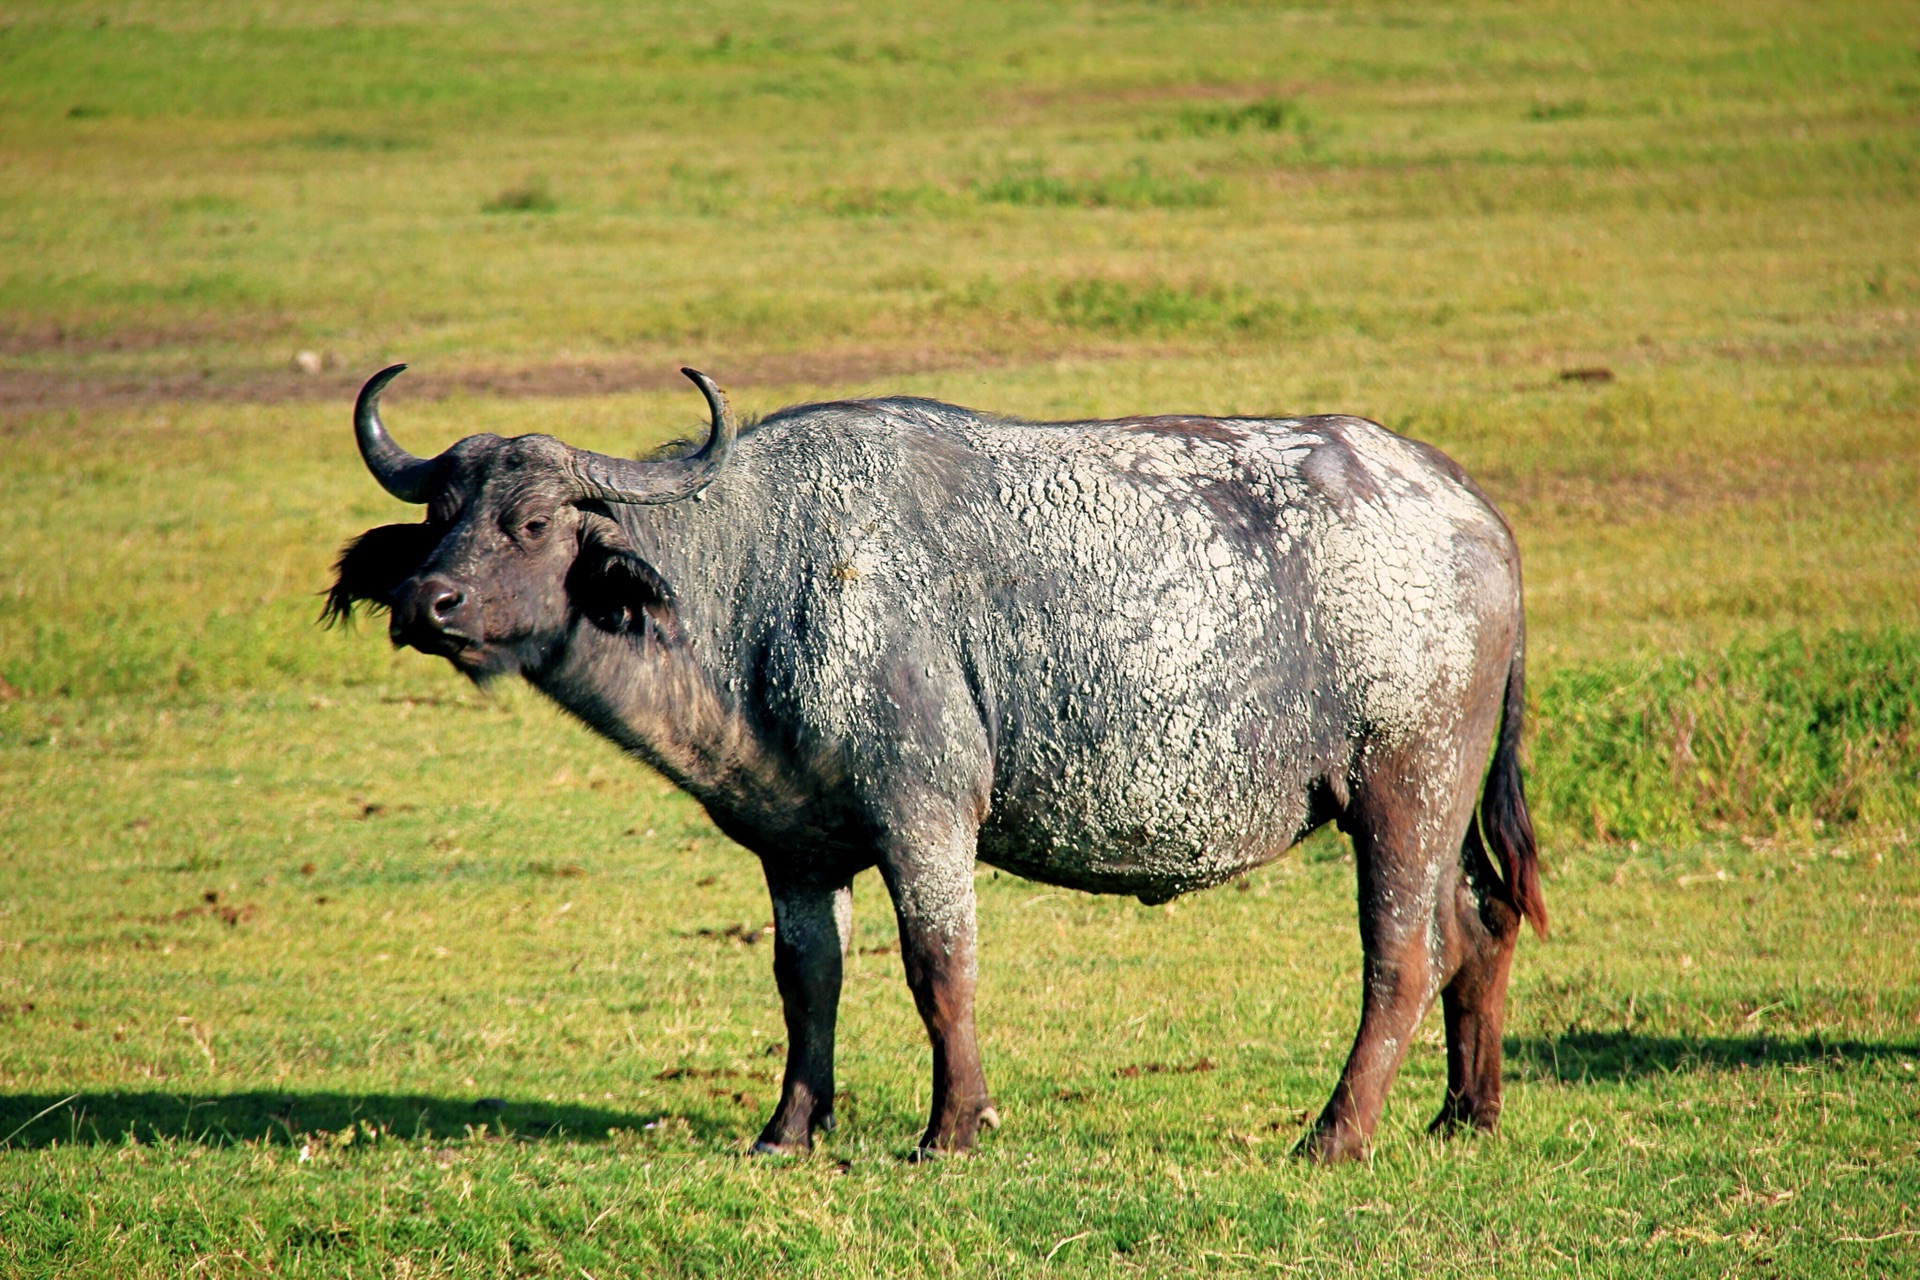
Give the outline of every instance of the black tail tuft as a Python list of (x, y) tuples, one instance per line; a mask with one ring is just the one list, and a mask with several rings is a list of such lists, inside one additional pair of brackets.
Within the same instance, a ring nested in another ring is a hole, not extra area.
[(1484, 788), (1481, 809), (1481, 824), (1502, 868), (1508, 892), (1517, 911), (1531, 922), (1537, 935), (1544, 938), (1548, 930), (1548, 919), (1540, 884), (1536, 839), (1527, 804), (1519, 760), (1519, 749), (1524, 717), (1524, 643), (1517, 639), (1509, 671), (1500, 730), (1493, 760)]

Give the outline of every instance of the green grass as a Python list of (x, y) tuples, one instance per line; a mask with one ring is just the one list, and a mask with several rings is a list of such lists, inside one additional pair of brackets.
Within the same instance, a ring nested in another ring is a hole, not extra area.
[(1589, 816), (1596, 840), (1696, 841), (1708, 833), (1799, 837), (1856, 827), (1907, 832), (1920, 826), (1920, 634), (1892, 631), (1872, 637), (1837, 631), (1811, 641), (1790, 632), (1762, 646), (1742, 645), (1725, 654), (1657, 663), (1626, 663), (1558, 669), (1540, 693), (1534, 749), (1534, 791), (1542, 819), (1571, 831)]
[(1143, 157), (1126, 172), (1085, 179), (1065, 179), (1051, 175), (1034, 164), (978, 185), (974, 192), (983, 202), (1012, 205), (1131, 209), (1184, 209), (1212, 207), (1222, 203), (1219, 183), (1155, 175)]
[[(504, 4), (311, 4), (13, 4), (0, 23), (0, 703), (0, 1275), (1005, 1274), (1901, 1274), (1920, 1269), (1920, 810), (1920, 142), (1920, 43), (1899, 6), (976, 6), (578, 5), (537, 21)], [(1354, 1025), (1359, 961), (1347, 848), (1324, 835), (1239, 885), (1153, 909), (981, 873), (983, 1051), (1006, 1125), (970, 1160), (903, 1165), (923, 1115), (927, 1061), (877, 882), (864, 877), (842, 1028), (843, 1126), (812, 1159), (769, 1165), (740, 1157), (775, 1096), (780, 1032), (757, 868), (683, 797), (517, 688), (477, 695), (441, 664), (313, 625), (331, 556), (348, 536), (404, 514), (361, 471), (345, 423), (352, 381), (393, 357), (416, 364), (388, 398), (395, 433), (423, 452), (474, 431), (550, 431), (586, 447), (629, 452), (693, 426), (698, 398), (678, 389), (545, 399), (459, 389), (555, 368), (708, 367), (749, 411), (821, 394), (899, 389), (1027, 415), (1358, 411), (1447, 448), (1512, 517), (1527, 561), (1533, 713), (1529, 774), (1556, 932), (1522, 944), (1512, 989), (1504, 1134), (1442, 1146), (1422, 1136), (1445, 1076), (1437, 1017), (1414, 1044), (1368, 1166), (1315, 1171), (1284, 1156), (1331, 1085)]]

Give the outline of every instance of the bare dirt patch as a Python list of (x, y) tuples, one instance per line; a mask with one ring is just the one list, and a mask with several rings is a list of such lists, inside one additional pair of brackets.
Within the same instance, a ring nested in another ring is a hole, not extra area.
[[(980, 352), (921, 349), (851, 349), (692, 358), (685, 355), (611, 361), (563, 361), (456, 369), (417, 367), (408, 378), (409, 395), (438, 400), (462, 394), (508, 398), (567, 398), (684, 387), (681, 364), (701, 366), (730, 388), (830, 385), (856, 394), (877, 379), (1001, 361)], [(28, 369), (0, 374), (0, 417), (64, 410), (95, 412), (173, 402), (275, 403), (302, 400), (350, 400), (373, 369), (224, 369), (208, 368), (149, 373)]]
[(1056, 87), (1020, 87), (991, 92), (985, 95), (989, 101), (1013, 107), (1043, 109), (1104, 104), (1154, 104), (1168, 102), (1237, 102), (1269, 97), (1294, 98), (1320, 86), (1302, 79), (1283, 82), (1255, 81), (1240, 83), (1187, 83), (1148, 85), (1108, 85)]

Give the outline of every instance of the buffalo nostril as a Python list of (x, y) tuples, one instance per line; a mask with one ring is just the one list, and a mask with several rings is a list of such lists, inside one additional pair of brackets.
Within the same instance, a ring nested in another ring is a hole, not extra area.
[(430, 605), (431, 612), (437, 620), (444, 620), (451, 616), (465, 601), (464, 593), (456, 589), (442, 592), (433, 599)]

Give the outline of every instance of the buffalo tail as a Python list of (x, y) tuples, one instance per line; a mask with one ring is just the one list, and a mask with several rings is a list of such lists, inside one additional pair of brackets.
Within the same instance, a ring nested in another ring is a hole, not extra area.
[(1548, 919), (1540, 884), (1536, 839), (1525, 796), (1519, 753), (1524, 717), (1524, 632), (1516, 641), (1508, 673), (1502, 717), (1496, 748), (1484, 788), (1480, 816), (1481, 826), (1500, 864), (1512, 904), (1543, 939), (1548, 933)]

